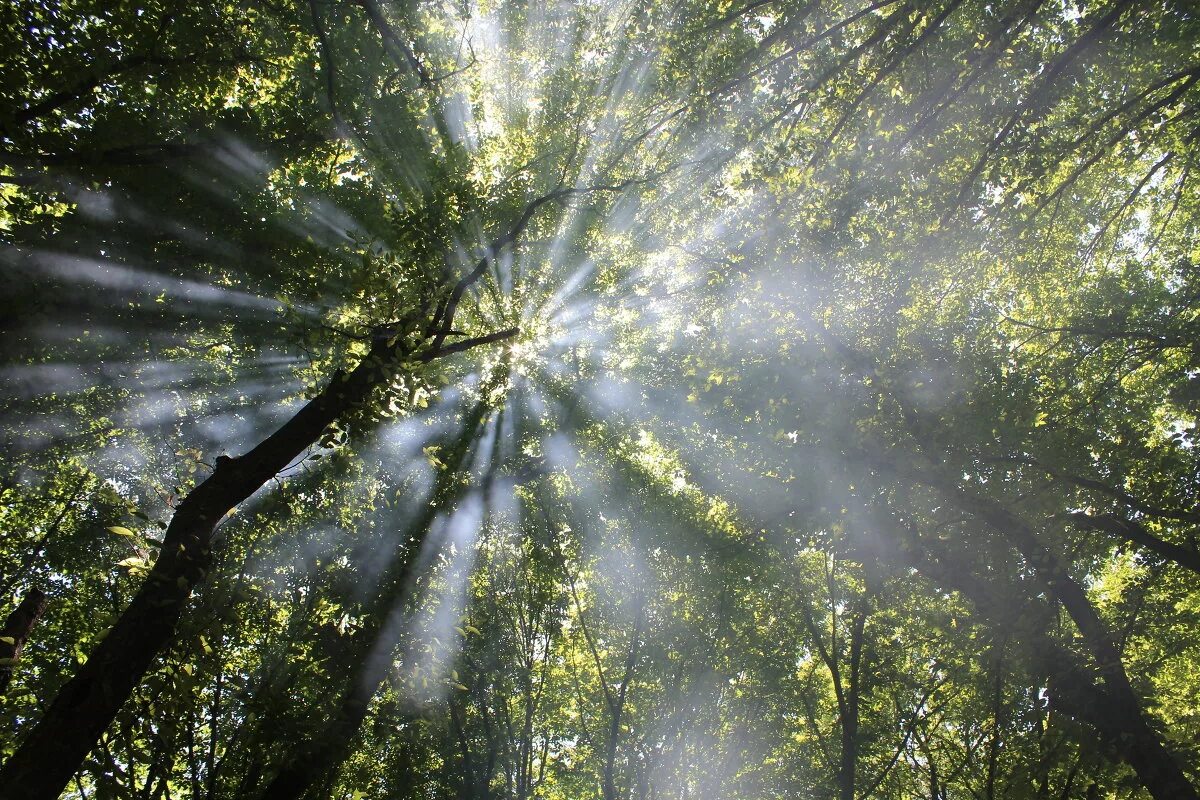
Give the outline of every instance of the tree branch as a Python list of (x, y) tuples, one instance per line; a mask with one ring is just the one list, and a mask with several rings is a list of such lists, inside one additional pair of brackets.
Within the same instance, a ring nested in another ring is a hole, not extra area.
[(483, 345), (513, 337), (521, 331), (518, 327), (512, 327), (485, 335), (464, 340), (432, 350), (421, 359), (425, 361), (431, 361), (451, 354), (465, 351)]
[(1152, 534), (1143, 526), (1136, 522), (1123, 519), (1114, 515), (1093, 515), (1083, 512), (1070, 512), (1060, 517), (1082, 527), (1106, 533), (1144, 547), (1161, 557), (1200, 574), (1200, 553), (1166, 541)]

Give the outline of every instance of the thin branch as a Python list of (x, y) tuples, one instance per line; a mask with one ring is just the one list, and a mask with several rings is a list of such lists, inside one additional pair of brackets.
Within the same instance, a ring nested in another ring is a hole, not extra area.
[(464, 340), (435, 349), (422, 357), (422, 361), (431, 361), (455, 353), (466, 351), (475, 347), (502, 340), (515, 336), (521, 331), (517, 326), (485, 335)]
[(357, 4), (364, 9), (371, 23), (379, 32), (387, 53), (401, 69), (407, 68), (416, 75), (421, 86), (425, 89), (431, 88), (433, 81), (427, 71), (409, 45), (401, 39), (384, 16), (383, 11), (375, 0), (356, 0)]

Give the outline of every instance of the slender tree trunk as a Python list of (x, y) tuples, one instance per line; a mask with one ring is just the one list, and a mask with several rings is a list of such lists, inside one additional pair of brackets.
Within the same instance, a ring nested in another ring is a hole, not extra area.
[(10, 614), (0, 632), (0, 697), (6, 693), (20, 658), (21, 652), (31, 633), (33, 628), (47, 608), (47, 597), (39, 588), (31, 588), (14, 611)]
[(1002, 640), (996, 643), (993, 661), (993, 687), (992, 708), (993, 722), (989, 745), (986, 788), (985, 793), (986, 800), (995, 800), (995, 787), (1001, 738), (1001, 731), (1003, 707), (1003, 652), (1004, 644)]
[(452, 727), (459, 745), (462, 762), (462, 778), (461, 797), (465, 800), (469, 800), (475, 797), (475, 769), (472, 758), (470, 744), (465, 732), (464, 715), (460, 711), (456, 703), (452, 700), (448, 703)]
[(224, 657), (220, 662), (222, 666), (218, 671), (209, 717), (210, 738), (205, 759), (205, 773), (206, 791), (205, 796), (210, 800), (215, 799), (217, 774), (217, 765), (216, 756), (223, 684), (224, 680)]
[(841, 729), (841, 752), (839, 778), (839, 793), (841, 800), (855, 800), (856, 772), (858, 753), (858, 741), (861, 676), (861, 664), (868, 599), (864, 596), (852, 618), (850, 642), (850, 668), (845, 695), (845, 708)]
[(488, 745), (487, 756), (484, 773), (481, 777), (479, 795), (481, 800), (489, 800), (491, 783), (498, 755), (498, 749), (492, 733), (491, 726), (488, 720), (488, 710), (482, 699), (487, 696), (481, 693), (481, 717), (484, 723)]
[(606, 800), (616, 800), (618, 795), (615, 783), (615, 763), (623, 713), (628, 690), (640, 649), (646, 601), (644, 597), (639, 596), (634, 628), (624, 667), (624, 673), (611, 709), (611, 718), (603, 782), (603, 795)]
[(1063, 784), (1060, 794), (1060, 800), (1070, 800), (1071, 795), (1075, 780), (1082, 763), (1082, 758), (1076, 758), (1071, 767)]
[(941, 783), (937, 766), (936, 761), (926, 739), (919, 731), (914, 737), (918, 747), (927, 764), (929, 772), (929, 784), (930, 800), (942, 800)]
[[(160, 653), (172, 641), (179, 618), (196, 584), (204, 579), (213, 562), (212, 543), (215, 526), (231, 511), (279, 473), (319, 437), (323, 430), (347, 411), (365, 401), (375, 387), (391, 377), (401, 347), (381, 338), (351, 373), (336, 373), (327, 386), (279, 429), (241, 458), (218, 457), (213, 473), (194, 488), (178, 506), (166, 532), (161, 553), (151, 573), (120, 618), (56, 698), (0, 772), (6, 800), (55, 800)], [(429, 351), (424, 361), (515, 334), (515, 329)]]
[[(869, 594), (862, 595), (856, 603), (850, 619), (849, 659), (848, 674), (844, 675), (840, 663), (837, 632), (837, 603), (834, 578), (834, 565), (827, 568), (828, 593), (831, 612), (829, 647), (825, 645), (823, 636), (804, 600), (800, 604), (801, 618), (822, 661), (830, 674), (838, 710), (840, 733), (839, 757), (836, 766), (836, 783), (839, 800), (854, 800), (855, 795), (858, 749), (859, 710), (861, 690), (861, 665), (866, 619), (868, 615)], [(826, 760), (832, 770), (835, 766), (832, 758), (827, 756)]]

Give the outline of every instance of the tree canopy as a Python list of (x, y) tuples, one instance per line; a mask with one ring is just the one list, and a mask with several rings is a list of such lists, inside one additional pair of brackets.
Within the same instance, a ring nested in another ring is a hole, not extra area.
[(8, 617), (0, 636), (0, 796), (17, 799), (221, 800), (806, 798), (813, 800), (1196, 798), (1200, 784), (1200, 459), (1196, 450), (1200, 409), (1200, 16), (1192, 3), (1127, 0), (677, 0), (618, 3), (329, 0), (214, 3), (11, 0), (0, 13), (0, 252), (4, 264), (0, 580)]

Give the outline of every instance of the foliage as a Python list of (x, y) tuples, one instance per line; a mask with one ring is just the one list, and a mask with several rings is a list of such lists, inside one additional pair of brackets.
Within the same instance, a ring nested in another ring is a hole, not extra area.
[[(35, 585), (50, 596), (0, 700), (0, 751), (10, 764), (66, 763), (64, 796), (86, 798), (876, 798), (1182, 798), (1200, 786), (1200, 554), (1197, 537), (1200, 290), (1196, 161), (1200, 20), (1188, 3), (933, 2), (405, 3), (376, 0), (198, 4), (17, 1), (0, 13), (0, 233), (6, 274), (0, 584), (12, 607)], [(157, 655), (77, 765), (27, 744), (68, 705), (97, 650), (169, 565), (179, 513), (283, 425), (323, 402), (336, 408), (289, 460), (209, 521), (198, 579), (179, 577), (187, 599)]]

